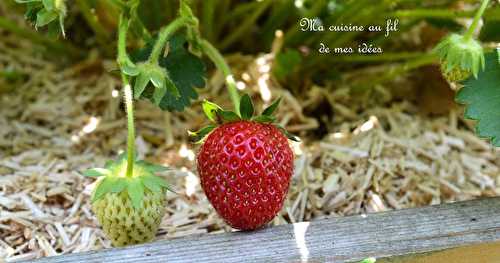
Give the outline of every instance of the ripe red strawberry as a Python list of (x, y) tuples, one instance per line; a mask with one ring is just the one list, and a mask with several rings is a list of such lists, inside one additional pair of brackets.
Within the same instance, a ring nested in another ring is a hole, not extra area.
[(287, 194), (293, 170), (293, 153), (288, 143), (285, 131), (271, 123), (274, 119), (271, 115), (278, 105), (279, 100), (264, 111), (264, 115), (252, 118), (253, 110), (249, 97), (245, 96), (242, 100), (241, 113), (242, 121), (237, 114), (223, 111), (214, 104), (206, 102), (204, 106), (205, 111), (210, 119), (214, 120), (218, 115), (229, 122), (216, 128), (212, 126), (207, 129), (212, 130), (204, 142), (197, 156), (197, 165), (202, 187), (207, 197), (220, 216), (232, 227), (242, 230), (252, 230), (261, 227), (273, 219), (281, 209)]
[(274, 125), (248, 121), (239, 121), (222, 125), (214, 130), (205, 141), (199, 153), (197, 158), (202, 187), (209, 200), (217, 211), (225, 220), (228, 224), (237, 229), (248, 230), (259, 228), (273, 219), (281, 209), (288, 190), (291, 176), (293, 172), (293, 154), (286, 137)]

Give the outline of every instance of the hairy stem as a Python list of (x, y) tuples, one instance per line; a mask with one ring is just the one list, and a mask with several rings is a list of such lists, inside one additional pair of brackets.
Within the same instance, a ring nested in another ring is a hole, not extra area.
[[(127, 128), (128, 132), (127, 139), (127, 164), (126, 177), (133, 177), (133, 169), (135, 153), (135, 132), (133, 110), (133, 97), (132, 90), (129, 79), (126, 75), (122, 73), (121, 75), (124, 88), (124, 99), (126, 107), (127, 117)], [(126, 50), (126, 43), (127, 33), (129, 22), (129, 18), (122, 14), (120, 17), (119, 25), (118, 38), (118, 60), (117, 58), (119, 64), (129, 59)]]
[(468, 30), (465, 36), (466, 41), (467, 40), (471, 39), (475, 30), (476, 29), (483, 14), (488, 5), (489, 1), (490, 0), (483, 0), (480, 7), (475, 16), (473, 21)]
[(231, 99), (235, 109), (235, 111), (238, 115), (240, 114), (239, 109), (239, 104), (240, 100), (235, 81), (231, 71), (228, 65), (218, 50), (209, 42), (205, 40), (201, 40), (200, 46), (203, 51), (216, 66), (220, 70), (221, 70), (225, 78), (227, 84), (227, 88)]
[(127, 33), (129, 21), (128, 17), (122, 14), (120, 17), (118, 32), (118, 49), (117, 47), (118, 53), (118, 57), (117, 59), (119, 64), (123, 62), (128, 59), (128, 57), (126, 49), (126, 45)]
[(127, 139), (127, 165), (126, 176), (129, 178), (133, 176), (133, 168), (135, 156), (135, 131), (133, 109), (133, 104), (132, 89), (128, 77), (122, 73), (122, 79), (124, 86), (124, 98), (126, 106), (127, 118), (127, 128), (128, 132)]
[(153, 47), (153, 49), (149, 58), (149, 61), (153, 63), (153, 64), (157, 64), (160, 56), (161, 51), (162, 51), (165, 46), (167, 41), (175, 32), (181, 28), (181, 27), (186, 25), (188, 21), (188, 18), (183, 17), (179, 17), (173, 21), (168, 25), (162, 29), (156, 42)]

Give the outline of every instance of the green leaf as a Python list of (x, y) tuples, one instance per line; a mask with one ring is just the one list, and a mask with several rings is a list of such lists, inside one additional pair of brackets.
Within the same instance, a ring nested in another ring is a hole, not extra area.
[(268, 107), (263, 111), (262, 115), (269, 116), (271, 116), (275, 111), (278, 107), (281, 101), (281, 98), (279, 98), (275, 101)]
[(221, 107), (214, 103), (204, 100), (202, 104), (202, 107), (205, 114), (209, 120), (213, 122), (217, 122), (217, 112), (222, 110)]
[(104, 177), (101, 182), (98, 183), (97, 187), (94, 192), (92, 199), (92, 202), (94, 202), (102, 198), (105, 194), (110, 192), (113, 186), (116, 181), (116, 177), (112, 177), (109, 176), (105, 177)]
[(149, 72), (149, 76), (152, 83), (155, 87), (164, 87), (165, 85), (165, 78), (166, 72), (162, 72), (161, 70), (154, 70), (159, 67), (155, 67), (155, 69), (154, 69)]
[[(144, 91), (145, 90), (147, 85), (149, 82), (149, 76), (143, 73), (140, 73), (135, 80), (134, 87), (134, 98), (138, 99)], [(123, 71), (123, 68), (122, 69)]]
[(65, 38), (66, 34), (65, 36), (64, 21), (64, 16), (60, 15), (59, 16), (59, 29), (61, 32), (64, 38)]
[(110, 189), (110, 192), (113, 193), (119, 193), (123, 191), (127, 186), (128, 183), (126, 178), (122, 177), (116, 177), (112, 186)]
[(153, 173), (157, 172), (161, 172), (169, 170), (172, 170), (168, 167), (164, 166), (150, 163), (143, 160), (139, 161), (137, 161), (136, 164), (137, 164), (144, 167), (144, 168)]
[(27, 9), (24, 16), (25, 16), (26, 20), (32, 23), (36, 23), (37, 17), (38, 12), (43, 8), (43, 6), (40, 1), (42, 0), (39, 1), (27, 2)]
[(165, 77), (166, 84), (167, 90), (177, 98), (181, 96), (180, 95), (179, 91), (176, 86), (174, 82), (170, 79), (169, 75), (167, 74)]
[(176, 192), (171, 189), (169, 184), (167, 183), (165, 179), (159, 176), (153, 175), (146, 175), (148, 176), (143, 176), (142, 179), (144, 181), (148, 181), (149, 184), (153, 184), (165, 188), (170, 191), (172, 192)]
[(159, 105), (163, 97), (167, 92), (167, 88), (165, 86), (165, 77), (160, 75), (154, 74), (151, 75), (151, 80), (153, 84), (155, 87), (153, 95), (153, 98), (154, 104)]
[(150, 178), (146, 176), (142, 176), (141, 179), (145, 187), (149, 189), (150, 191), (155, 192), (157, 193), (161, 191), (161, 186), (156, 184), (154, 181), (149, 179)]
[(466, 105), (464, 116), (469, 119), (477, 120), (476, 128), (476, 132), (480, 137), (489, 139), (494, 146), (500, 147), (500, 72), (500, 66), (497, 52), (491, 52), (485, 55), (486, 61), (486, 65), (484, 70), (479, 72), (477, 79), (473, 77), (468, 78), (463, 84), (465, 86), (456, 94), (456, 101)]
[(243, 95), (240, 101), (240, 112), (242, 119), (247, 120), (251, 119), (253, 115), (254, 111), (254, 109), (253, 104), (249, 95), (248, 94), (244, 94), (246, 95)]
[(99, 168), (94, 168), (87, 170), (82, 173), (84, 176), (91, 177), (98, 177), (107, 175), (111, 172), (107, 169)]
[(276, 118), (273, 116), (263, 115), (259, 115), (261, 116), (254, 117), (253, 120), (257, 122), (266, 123), (271, 123), (276, 121)]
[(54, 0), (42, 0), (42, 2), (46, 10), (50, 11), (54, 10)]
[(376, 258), (367, 258), (363, 260), (358, 263), (374, 263), (376, 262)]
[(121, 71), (125, 74), (129, 76), (136, 76), (140, 74), (141, 73), (139, 69), (130, 59), (131, 58), (126, 57), (125, 59), (122, 59), (118, 61)]
[(46, 25), (55, 20), (58, 16), (57, 12), (53, 11), (48, 11), (45, 9), (41, 9), (37, 14), (36, 27), (41, 27)]
[[(177, 89), (178, 93), (170, 92), (165, 93), (158, 106), (163, 110), (174, 111), (183, 111), (185, 107), (191, 105), (191, 101), (198, 98), (195, 88), (201, 88), (205, 86), (205, 67), (201, 59), (192, 54), (184, 47), (186, 40), (184, 36), (180, 33), (173, 36), (169, 41), (169, 51), (167, 57), (161, 57), (159, 61), (160, 66), (166, 70), (170, 79)], [(153, 39), (146, 47), (134, 53), (132, 57), (134, 62), (144, 61), (148, 59), (153, 44), (157, 39)], [(154, 89), (152, 85), (148, 85), (145, 91), (142, 93), (141, 97), (153, 101)]]
[(216, 113), (221, 117), (224, 122), (232, 122), (241, 120), (240, 116), (238, 116), (235, 112), (231, 111), (230, 111), (221, 110)]
[(190, 141), (194, 143), (198, 143), (202, 141), (212, 130), (216, 128), (216, 126), (214, 125), (209, 125), (205, 127), (196, 132), (192, 132), (188, 131), (189, 137), (190, 137)]
[(137, 209), (141, 208), (144, 194), (144, 186), (141, 179), (137, 177), (135, 178), (129, 179), (129, 181), (127, 185), (127, 191), (130, 199), (134, 208)]

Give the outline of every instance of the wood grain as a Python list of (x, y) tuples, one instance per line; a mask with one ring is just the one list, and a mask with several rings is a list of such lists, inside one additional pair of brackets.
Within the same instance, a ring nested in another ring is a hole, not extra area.
[(132, 247), (106, 250), (44, 258), (36, 261), (40, 263), (75, 262), (96, 262), (117, 263), (140, 262), (211, 262), (215, 263), (232, 262), (352, 262), (368, 257), (384, 257), (433, 251), (485, 242), (500, 241), (500, 198), (488, 198), (484, 199), (426, 207), (347, 217), (342, 217), (268, 228), (252, 232), (241, 232), (207, 235), (161, 241)]

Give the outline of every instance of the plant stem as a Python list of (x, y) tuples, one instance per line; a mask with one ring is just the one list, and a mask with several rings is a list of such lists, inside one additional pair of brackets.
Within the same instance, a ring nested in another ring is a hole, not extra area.
[(167, 41), (171, 36), (173, 34), (183, 26), (185, 26), (188, 21), (188, 18), (183, 17), (179, 17), (173, 21), (168, 25), (162, 29), (159, 35), (158, 39), (154, 45), (150, 56), (149, 61), (156, 65), (158, 62), (160, 55), (161, 52), (165, 46)]
[(14, 34), (25, 38), (35, 43), (40, 44), (45, 46), (49, 49), (56, 52), (67, 53), (74, 57), (83, 57), (85, 53), (83, 51), (76, 48), (70, 44), (66, 42), (59, 41), (48, 38), (34, 31), (24, 28), (20, 26), (16, 23), (10, 20), (0, 16), (0, 27)]
[[(125, 74), (121, 73), (122, 80), (124, 87), (124, 99), (126, 107), (127, 117), (127, 128), (128, 132), (127, 139), (127, 164), (126, 177), (133, 177), (133, 168), (135, 156), (135, 132), (133, 110), (133, 97), (132, 90), (129, 79)], [(119, 64), (123, 62), (128, 60), (128, 57), (126, 49), (126, 43), (127, 33), (129, 22), (129, 18), (122, 13), (120, 17), (119, 23), (118, 40), (118, 56), (117, 60)]]
[(127, 33), (129, 21), (128, 17), (122, 14), (120, 17), (119, 23), (118, 36), (118, 56), (117, 60), (119, 64), (123, 62), (128, 59), (128, 57), (126, 49), (126, 43)]
[(231, 99), (235, 109), (235, 112), (239, 115), (240, 113), (239, 108), (239, 104), (240, 100), (233, 74), (230, 69), (223, 57), (217, 49), (209, 42), (205, 40), (200, 40), (200, 46), (203, 51), (223, 74), (225, 78), (227, 84), (227, 88)]
[(476, 28), (479, 23), (479, 21), (488, 5), (489, 1), (490, 0), (482, 0), (481, 6), (480, 7), (475, 16), (473, 21), (468, 30), (465, 36), (465, 40), (467, 40), (471, 39)]
[(374, 79), (370, 80), (370, 85), (380, 84), (395, 77), (403, 74), (411, 70), (427, 65), (432, 64), (438, 61), (438, 58), (433, 54), (428, 54), (428, 55), (416, 57), (415, 59), (406, 62), (390, 69), (385, 73), (378, 77)]
[(135, 131), (133, 109), (133, 104), (132, 89), (128, 77), (122, 73), (122, 79), (124, 87), (124, 98), (126, 106), (127, 118), (127, 128), (128, 132), (127, 139), (127, 165), (126, 176), (130, 178), (133, 177), (133, 168), (135, 156)]

